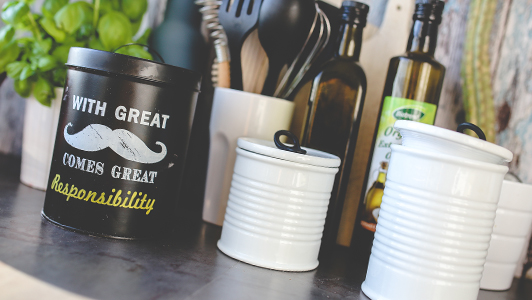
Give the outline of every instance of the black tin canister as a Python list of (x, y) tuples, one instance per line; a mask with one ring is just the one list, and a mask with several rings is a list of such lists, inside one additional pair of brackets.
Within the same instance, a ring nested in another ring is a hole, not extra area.
[(166, 231), (175, 209), (201, 78), (200, 74), (186, 69), (124, 55), (84, 48), (74, 47), (70, 49), (67, 65), (68, 69), (45, 201), (42, 215), (47, 219), (64, 227), (92, 234), (123, 238), (151, 238), (162, 234)]

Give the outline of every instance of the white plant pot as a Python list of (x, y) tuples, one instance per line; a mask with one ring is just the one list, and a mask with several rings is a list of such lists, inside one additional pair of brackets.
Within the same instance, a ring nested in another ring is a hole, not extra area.
[(22, 146), (22, 156), (20, 180), (25, 185), (42, 190), (46, 190), (54, 145), (60, 110), (61, 102), (60, 100), (63, 94), (63, 88), (55, 88), (56, 97), (52, 101), (51, 107), (46, 107), (41, 104), (32, 96), (26, 99), (26, 104), (24, 122)]

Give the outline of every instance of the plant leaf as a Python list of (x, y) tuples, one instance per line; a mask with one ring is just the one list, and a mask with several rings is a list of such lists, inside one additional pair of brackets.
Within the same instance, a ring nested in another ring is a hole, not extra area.
[(152, 55), (150, 53), (143, 49), (143, 47), (138, 45), (132, 45), (130, 46), (124, 47), (116, 51), (116, 53), (123, 54), (140, 58), (151, 60), (153, 59)]
[(2, 47), (11, 41), (12, 41), (15, 31), (15, 30), (12, 25), (7, 25), (0, 29), (0, 48)]
[(71, 47), (71, 45), (61, 45), (52, 51), (52, 56), (58, 60), (59, 62), (63, 63), (63, 64), (67, 62), (68, 56), (69, 51)]
[(83, 1), (78, 2), (74, 2), (62, 7), (55, 15), (54, 18), (57, 28), (63, 30), (69, 34), (76, 32), (81, 26), (83, 24), (92, 23), (92, 7), (87, 3)]
[(94, 30), (94, 29), (93, 25), (89, 23), (90, 24), (82, 24), (78, 31), (76, 33), (76, 39), (79, 40), (83, 40), (88, 38), (93, 34)]
[(42, 40), (38, 40), (33, 43), (33, 47), (32, 51), (34, 54), (41, 55), (48, 54), (52, 47), (53, 42), (52, 39), (48, 38)]
[(64, 64), (67, 62), (69, 51), (71, 47), (80, 47), (84, 46), (84, 42), (78, 42), (74, 43), (66, 44), (59, 46), (52, 51), (52, 55), (60, 64)]
[(16, 4), (20, 1), (14, 0), (10, 1), (8, 1), (3, 4), (2, 7), (2, 13), (5, 9), (6, 10), (11, 6), (17, 5)]
[(113, 9), (117, 11), (120, 11), (122, 6), (120, 0), (110, 0), (112, 4)]
[(7, 65), (12, 62), (16, 61), (21, 51), (16, 42), (12, 41), (0, 49), (0, 73), (4, 72)]
[[(119, 11), (120, 9), (120, 3), (119, 1), (109, 0), (100, 0), (100, 7), (99, 11), (100, 15), (104, 15), (112, 11)], [(95, 1), (93, 0), (93, 7)]]
[(58, 28), (57, 27), (53, 19), (46, 17), (43, 18), (39, 20), (39, 22), (42, 27), (56, 42), (60, 43), (64, 41), (66, 37), (66, 33), (62, 30)]
[(22, 23), (24, 19), (30, 11), (29, 6), (25, 3), (21, 1), (12, 1), (5, 3), (2, 9), (2, 19), (5, 23), (15, 25)]
[(57, 87), (64, 87), (66, 79), (66, 74), (67, 70), (65, 66), (59, 66), (52, 71), (52, 75), (53, 85)]
[(35, 74), (35, 70), (32, 67), (32, 66), (28, 64), (28, 65), (23, 68), (20, 74), (19, 79), (21, 80), (25, 80), (29, 78), (30, 77)]
[(131, 22), (131, 27), (132, 35), (134, 35), (139, 31), (142, 21), (143, 20), (139, 20), (137, 21)]
[(75, 36), (73, 35), (67, 35), (64, 41), (63, 40), (63, 44), (71, 44), (79, 42), (77, 41)]
[(89, 41), (89, 44), (88, 44), (90, 48), (98, 50), (105, 50), (105, 48), (101, 42), (98, 38), (93, 36)]
[(122, 13), (113, 11), (113, 12), (108, 13), (101, 18), (99, 22), (98, 27), (99, 38), (106, 50), (111, 51), (122, 45), (132, 42), (132, 37), (131, 24), (128, 18)]
[(42, 11), (43, 15), (47, 18), (53, 19), (55, 14), (64, 6), (68, 4), (69, 0), (45, 0), (42, 6)]
[(45, 55), (45, 56), (39, 58), (38, 63), (38, 67), (41, 72), (46, 72), (51, 70), (57, 66), (57, 61), (53, 56), (49, 55)]
[(25, 98), (29, 97), (31, 93), (32, 89), (32, 82), (31, 84), (30, 80), (15, 80), (14, 83), (14, 88), (17, 93), (21, 96)]
[(147, 0), (122, 0), (122, 10), (123, 12), (130, 20), (135, 21), (139, 21), (147, 10), (148, 4)]
[(34, 86), (33, 94), (36, 99), (42, 104), (46, 106), (51, 106), (51, 100), (52, 100), (54, 96), (53, 85), (46, 79), (41, 76), (38, 76), (37, 80)]
[(21, 61), (14, 61), (16, 62), (9, 63), (6, 67), (7, 76), (8, 76), (11, 78), (17, 79), (19, 78), (22, 71), (26, 66), (30, 66), (29, 65), (27, 62)]
[(144, 32), (135, 42), (140, 44), (147, 45), (148, 45), (149, 35), (150, 37), (151, 32), (151, 28), (147, 28)]

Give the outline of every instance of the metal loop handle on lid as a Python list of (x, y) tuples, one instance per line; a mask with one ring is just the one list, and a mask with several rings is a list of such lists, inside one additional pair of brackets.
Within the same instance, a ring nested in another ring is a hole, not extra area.
[(159, 58), (162, 63), (166, 63), (165, 62), (161, 55), (153, 48), (147, 45), (138, 43), (129, 43), (121, 46), (120, 46), (112, 51), (114, 53), (118, 50), (124, 47), (135, 45), (144, 47), (148, 49), (148, 52), (152, 52)]
[(475, 132), (479, 138), (480, 139), (486, 141), (486, 137), (483, 131), (477, 126), (473, 124), (468, 122), (463, 122), (465, 123), (460, 124), (457, 129), (456, 131), (463, 134), (465, 129), (469, 129)]
[[(280, 130), (275, 133), (274, 138), (274, 142), (277, 147), (278, 148), (282, 150), (288, 151), (301, 154), (305, 154), (308, 152), (307, 151), (301, 148), (298, 138), (292, 133), (290, 131), (284, 130)], [(279, 139), (282, 135), (286, 136), (292, 140), (294, 145), (291, 147), (282, 143)]]

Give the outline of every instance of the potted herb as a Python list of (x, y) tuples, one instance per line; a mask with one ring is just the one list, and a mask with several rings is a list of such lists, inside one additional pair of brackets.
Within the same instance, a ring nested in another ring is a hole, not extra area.
[[(23, 97), (27, 98), (25, 115), (22, 157), (21, 181), (26, 184), (44, 190), (46, 186), (59, 113), (61, 90), (65, 83), (66, 71), (65, 64), (71, 47), (86, 47), (101, 50), (112, 51), (123, 45), (131, 43), (147, 44), (150, 29), (146, 30), (138, 39), (134, 39), (147, 9), (147, 0), (94, 0), (90, 3), (84, 1), (70, 2), (66, 0), (45, 0), (39, 13), (35, 13), (30, 10), (30, 5), (33, 0), (16, 0), (5, 3), (2, 8), (1, 17), (6, 25), (0, 29), (0, 73), (6, 72), (8, 77), (13, 78), (15, 91)], [(152, 59), (151, 55), (140, 46), (135, 45), (117, 49), (118, 53), (149, 59)]]

